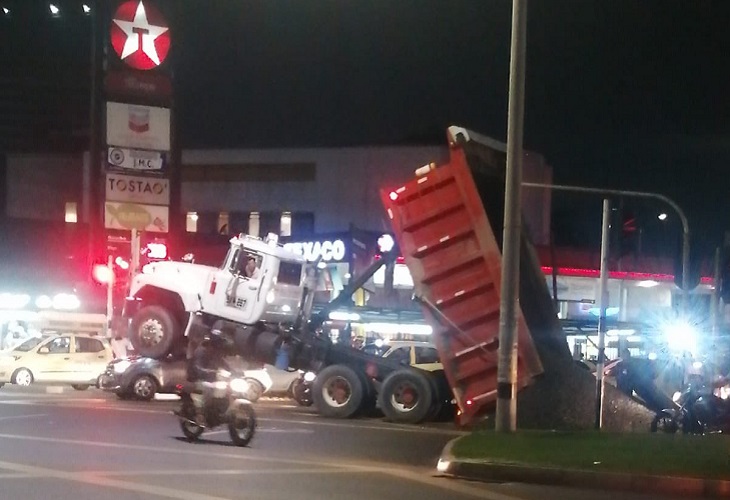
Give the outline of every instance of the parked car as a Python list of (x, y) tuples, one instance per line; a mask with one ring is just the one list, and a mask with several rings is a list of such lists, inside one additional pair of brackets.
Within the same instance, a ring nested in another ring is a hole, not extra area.
[(76, 333), (63, 333), (59, 334), (46, 334), (32, 337), (11, 349), (0, 353), (0, 387), (6, 383), (28, 386), (33, 383), (68, 384), (77, 390), (84, 390), (93, 385), (98, 385), (100, 376), (113, 358), (112, 350), (106, 338), (93, 335)]
[[(178, 392), (177, 388), (186, 382), (186, 359), (171, 359), (159, 360), (147, 357), (135, 356), (128, 358), (115, 359), (108, 364), (100, 380), (100, 386), (103, 390), (114, 393), (121, 399), (136, 399), (148, 401), (154, 398), (155, 394), (162, 393), (173, 394)], [(249, 383), (249, 391), (247, 398), (253, 402), (257, 400), (272, 387), (272, 380), (265, 369), (244, 369), (237, 359), (229, 361), (233, 368), (241, 367), (244, 377)]]
[(387, 358), (431, 372), (443, 370), (443, 366), (440, 362), (438, 352), (434, 344), (423, 341), (392, 341), (384, 345), (384, 350), (382, 356)]
[(272, 386), (270, 390), (271, 393), (281, 394), (285, 394), (291, 398), (293, 394), (292, 390), (295, 383), (300, 377), (301, 372), (297, 370), (292, 371), (279, 369), (272, 365), (264, 365), (264, 367), (272, 379)]

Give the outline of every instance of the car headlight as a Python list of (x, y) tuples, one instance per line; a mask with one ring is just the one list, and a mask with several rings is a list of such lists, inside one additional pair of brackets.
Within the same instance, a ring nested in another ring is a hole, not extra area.
[(230, 381), (230, 386), (232, 391), (238, 393), (244, 393), (248, 392), (249, 388), (248, 382), (244, 379), (237, 378)]
[(120, 374), (124, 373), (131, 365), (131, 362), (127, 360), (121, 360), (113, 365), (113, 369), (115, 373)]
[(214, 389), (219, 390), (225, 390), (228, 384), (226, 381), (217, 381), (213, 383), (213, 385)]
[(316, 376), (317, 375), (313, 372), (309, 371), (310, 372), (306, 372), (303, 377), (304, 381), (308, 382), (312, 382), (315, 380)]
[(73, 294), (64, 293), (60, 293), (53, 297), (53, 305), (54, 309), (63, 310), (74, 310), (80, 308), (80, 302), (77, 296)]

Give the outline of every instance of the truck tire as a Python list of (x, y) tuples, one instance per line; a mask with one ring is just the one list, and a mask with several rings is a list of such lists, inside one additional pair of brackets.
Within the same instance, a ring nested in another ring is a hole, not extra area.
[(388, 420), (401, 423), (418, 423), (423, 421), (432, 413), (434, 397), (432, 386), (425, 375), (415, 371), (406, 369), (396, 371), (387, 376), (383, 382), (378, 397), (379, 406)]
[(144, 307), (137, 312), (132, 319), (131, 326), (131, 342), (137, 354), (147, 357), (162, 359), (172, 352), (177, 336), (177, 323), (172, 314), (162, 306), (153, 305)]
[(361, 377), (350, 367), (343, 365), (331, 365), (318, 373), (313, 386), (313, 399), (318, 411), (322, 416), (336, 418), (350, 418), (356, 415), (361, 408), (364, 395), (364, 389)]

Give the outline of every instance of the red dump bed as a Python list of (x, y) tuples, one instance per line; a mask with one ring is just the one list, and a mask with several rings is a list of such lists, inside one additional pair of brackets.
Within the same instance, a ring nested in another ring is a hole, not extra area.
[[(497, 378), (501, 268), (501, 254), (464, 153), (459, 146), (452, 149), (450, 163), (428, 170), (396, 190), (381, 190), (381, 196), (391, 222), (394, 234), (414, 281), (416, 294), (425, 301), (424, 314), (433, 328), (434, 338), (448, 379), (462, 413), (462, 423), (466, 423), (495, 403), (497, 395)], [(521, 310), (518, 319), (518, 389), (527, 385), (535, 375), (542, 373), (542, 366)]]

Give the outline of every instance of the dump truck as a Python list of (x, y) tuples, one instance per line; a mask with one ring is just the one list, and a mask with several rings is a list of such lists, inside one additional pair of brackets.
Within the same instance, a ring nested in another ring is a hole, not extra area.
[[(349, 419), (378, 405), (388, 419), (399, 422), (419, 422), (427, 420), (455, 401), (459, 408), (461, 423), (470, 423), (493, 407), (496, 398), (501, 262), (500, 243), (504, 186), (504, 162), (499, 150), (464, 128), (452, 127), (447, 130), (451, 157), (446, 165), (414, 166), (414, 178), (398, 186), (383, 188), (381, 197), (397, 246), (352, 280), (335, 300), (313, 314), (312, 305), (318, 266), (281, 246), (275, 234), (262, 239), (242, 234), (230, 239), (230, 248), (220, 268), (181, 262), (157, 262), (147, 267), (147, 272), (133, 278), (123, 314), (129, 319), (130, 337), (138, 353), (156, 358), (182, 354), (187, 340), (211, 329), (217, 329), (230, 336), (235, 353), (254, 361), (318, 373), (312, 392), (317, 410), (324, 416)], [(428, 372), (331, 341), (324, 328), (329, 312), (343, 305), (380, 267), (394, 261), (401, 254), (415, 282), (415, 297), (422, 305), (444, 368), (443, 372)], [(533, 325), (553, 331), (555, 352), (568, 354), (541, 270), (525, 235), (521, 251), (521, 305), (530, 311), (518, 315), (518, 390), (528, 386), (544, 369), (530, 330)], [(253, 261), (257, 272), (245, 269)]]

